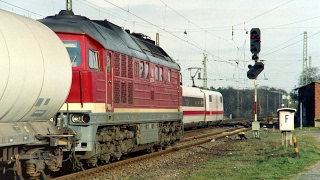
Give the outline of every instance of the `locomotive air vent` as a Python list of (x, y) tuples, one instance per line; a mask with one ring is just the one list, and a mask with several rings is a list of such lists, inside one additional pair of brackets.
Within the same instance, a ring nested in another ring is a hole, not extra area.
[(48, 16), (44, 19), (53, 19), (51, 18), (56, 19), (54, 18), (59, 19), (72, 19), (70, 18), (75, 19), (87, 19), (88, 21), (88, 18), (84, 16), (78, 15), (74, 15), (73, 11), (71, 10), (62, 10), (59, 12), (60, 13), (53, 16)]
[(61, 10), (58, 15), (67, 16), (65, 15), (73, 16), (74, 16), (74, 15), (73, 11), (69, 10)]

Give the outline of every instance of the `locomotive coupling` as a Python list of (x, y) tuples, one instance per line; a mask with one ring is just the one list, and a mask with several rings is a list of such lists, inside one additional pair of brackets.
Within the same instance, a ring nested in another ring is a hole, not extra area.
[(50, 138), (50, 146), (66, 146), (70, 147), (70, 142), (67, 141), (63, 139)]

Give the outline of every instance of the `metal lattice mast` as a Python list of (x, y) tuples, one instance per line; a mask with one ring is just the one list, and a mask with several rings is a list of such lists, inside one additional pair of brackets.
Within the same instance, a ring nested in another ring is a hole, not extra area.
[(307, 83), (308, 75), (308, 64), (307, 60), (308, 62), (307, 51), (307, 33), (305, 30), (304, 34), (303, 43), (303, 58), (302, 63), (303, 61), (302, 69), (303, 67), (302, 71), (301, 84), (303, 86), (307, 84), (308, 82)]
[(312, 64), (311, 61), (311, 56), (309, 56), (309, 68), (313, 67), (310, 65)]
[(207, 60), (207, 55), (206, 54), (202, 54), (204, 55), (203, 66), (204, 67), (203, 70), (204, 68), (203, 73), (203, 88), (206, 89), (207, 89), (207, 68), (206, 64)]
[(66, 10), (68, 10), (72, 11), (72, 0), (66, 0)]
[(309, 63), (307, 71), (307, 83), (305, 84), (308, 84), (312, 82), (312, 75), (313, 77), (311, 66), (311, 56), (309, 56), (309, 60), (308, 58)]
[(156, 41), (155, 43), (158, 47), (159, 45), (159, 33), (156, 33)]

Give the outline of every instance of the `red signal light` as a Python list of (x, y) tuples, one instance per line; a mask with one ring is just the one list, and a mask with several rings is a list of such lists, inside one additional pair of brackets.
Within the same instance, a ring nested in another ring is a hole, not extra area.
[(250, 32), (250, 48), (251, 54), (252, 52), (254, 56), (253, 57), (252, 56), (253, 60), (258, 60), (258, 54), (260, 51), (261, 38), (260, 33), (260, 29), (258, 28), (252, 28)]
[(254, 36), (256, 35), (251, 35), (251, 39), (260, 39), (260, 36), (258, 35)]

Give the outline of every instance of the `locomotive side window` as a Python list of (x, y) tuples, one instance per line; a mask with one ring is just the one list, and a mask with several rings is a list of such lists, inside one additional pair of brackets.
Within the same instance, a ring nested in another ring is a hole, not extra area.
[(82, 62), (81, 53), (80, 43), (76, 41), (63, 41), (63, 43), (67, 50), (70, 58), (71, 64), (74, 67), (81, 65)]
[(89, 57), (88, 56), (89, 62), (89, 66), (91, 69), (100, 70), (99, 65), (99, 55), (98, 51), (89, 49), (88, 55)]
[(144, 67), (143, 66), (143, 62), (140, 62), (139, 66), (139, 70), (140, 78), (143, 78), (143, 73)]
[(209, 95), (209, 102), (212, 102), (212, 95)]
[(158, 66), (155, 66), (155, 80), (158, 81), (159, 74), (158, 73)]
[(145, 65), (145, 78), (148, 79), (149, 71), (148, 73), (149, 69), (149, 64), (147, 62)]
[(172, 82), (171, 81), (171, 70), (168, 70), (168, 75), (167, 80), (168, 78), (168, 83)]
[(160, 68), (160, 76), (159, 77), (161, 83), (163, 80), (163, 70), (161, 66)]

